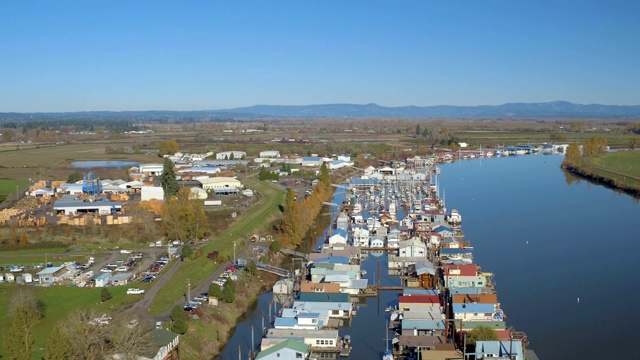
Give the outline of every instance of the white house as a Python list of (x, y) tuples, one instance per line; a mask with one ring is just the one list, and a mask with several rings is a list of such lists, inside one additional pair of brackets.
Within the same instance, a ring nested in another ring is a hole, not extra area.
[(246, 158), (246, 152), (242, 151), (223, 151), (225, 152), (220, 152), (216, 154), (216, 159), (219, 160), (241, 159)]
[(267, 151), (262, 151), (259, 153), (259, 157), (262, 158), (280, 158), (280, 152), (276, 150), (265, 150)]
[(140, 164), (139, 167), (139, 172), (145, 175), (151, 175), (158, 176), (162, 174), (163, 168), (163, 164), (153, 163), (147, 163), (145, 164)]
[(400, 257), (427, 257), (427, 245), (418, 238), (415, 237), (409, 240), (399, 242), (399, 251), (398, 253)]
[(384, 239), (379, 236), (376, 235), (376, 236), (370, 238), (370, 247), (377, 247), (381, 248), (384, 247)]
[(337, 229), (333, 231), (328, 240), (329, 245), (338, 244), (346, 244), (347, 242), (347, 234), (346, 230), (342, 229)]
[(504, 317), (502, 311), (498, 308), (496, 304), (490, 304), (472, 303), (464, 304), (466, 303), (458, 304), (455, 303), (452, 305), (453, 309), (454, 317), (456, 320), (471, 321), (502, 321)]
[(334, 348), (339, 346), (338, 337), (338, 330), (320, 330), (298, 329), (272, 329), (267, 330), (266, 338), (295, 339), (304, 339), (304, 343), (313, 348)]
[(365, 247), (369, 246), (369, 241), (370, 235), (368, 229), (363, 226), (354, 226), (353, 231), (353, 245), (357, 247)]

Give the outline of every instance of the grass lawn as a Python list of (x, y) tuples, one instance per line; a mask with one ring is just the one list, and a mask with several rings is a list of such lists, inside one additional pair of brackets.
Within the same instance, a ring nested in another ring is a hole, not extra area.
[(16, 185), (21, 192), (30, 185), (28, 180), (18, 180), (4, 179), (0, 179), (0, 195), (15, 195), (16, 191)]
[(590, 158), (590, 161), (594, 164), (618, 172), (630, 175), (635, 177), (640, 178), (640, 151), (617, 151), (615, 152), (600, 154), (594, 157)]
[[(219, 236), (211, 240), (203, 247), (204, 255), (196, 259), (185, 261), (174, 275), (160, 291), (151, 304), (149, 314), (154, 315), (159, 314), (170, 307), (184, 295), (187, 278), (193, 286), (205, 280), (216, 268), (217, 264), (206, 257), (207, 253), (217, 250), (224, 259), (233, 255), (233, 240), (240, 240), (245, 240), (254, 233), (263, 233), (269, 230), (267, 227), (274, 215), (279, 213), (279, 206), (281, 202), (283, 191), (266, 183), (253, 178), (246, 178), (244, 181), (246, 186), (253, 189), (261, 194), (262, 198), (257, 206), (243, 214), (225, 230), (223, 234), (232, 234), (232, 236)], [(235, 252), (239, 252), (243, 249), (239, 245)], [(244, 244), (244, 241), (240, 241), (239, 244)]]
[[(41, 359), (44, 354), (46, 343), (54, 325), (72, 311), (78, 309), (94, 308), (99, 314), (106, 313), (113, 313), (117, 310), (140, 299), (138, 296), (126, 296), (126, 286), (108, 288), (114, 298), (104, 303), (100, 303), (101, 288), (79, 288), (63, 286), (54, 286), (52, 287), (33, 287), (36, 292), (38, 299), (44, 304), (44, 316), (35, 327), (35, 348), (39, 350), (34, 358)], [(18, 285), (1, 284), (0, 289), (0, 309), (6, 309), (10, 298), (11, 290)], [(6, 311), (0, 311), (0, 333), (3, 333), (8, 325), (8, 319)], [(0, 337), (0, 354), (3, 353), (2, 341), (3, 337)]]

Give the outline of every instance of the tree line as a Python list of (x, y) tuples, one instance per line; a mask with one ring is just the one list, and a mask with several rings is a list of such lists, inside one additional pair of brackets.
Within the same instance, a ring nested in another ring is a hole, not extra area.
[(319, 214), (323, 207), (323, 203), (331, 200), (333, 193), (333, 189), (328, 169), (324, 163), (321, 168), (321, 174), (316, 185), (310, 195), (301, 201), (296, 200), (297, 195), (293, 189), (289, 188), (285, 196), (283, 207), (283, 216), (279, 228), (283, 238), (283, 245), (299, 245)]

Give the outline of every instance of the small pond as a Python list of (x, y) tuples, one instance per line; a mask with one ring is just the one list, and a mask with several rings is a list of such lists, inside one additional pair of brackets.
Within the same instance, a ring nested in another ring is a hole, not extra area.
[(111, 161), (96, 160), (92, 161), (75, 161), (71, 163), (76, 168), (82, 169), (101, 168), (120, 168), (136, 166), (139, 164), (137, 162), (127, 161)]

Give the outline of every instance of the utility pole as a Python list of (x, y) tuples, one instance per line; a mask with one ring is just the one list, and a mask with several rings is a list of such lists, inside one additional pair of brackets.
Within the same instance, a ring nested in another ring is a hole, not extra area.
[(191, 304), (190, 303), (191, 298), (190, 295), (190, 280), (188, 277), (187, 282), (187, 305)]

